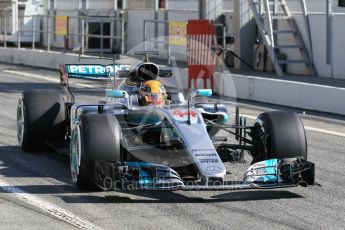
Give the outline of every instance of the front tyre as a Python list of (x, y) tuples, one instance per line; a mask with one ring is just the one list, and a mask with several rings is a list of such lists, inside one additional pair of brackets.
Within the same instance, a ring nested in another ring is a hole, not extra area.
[(115, 116), (107, 114), (90, 114), (88, 115), (81, 115), (79, 121), (75, 123), (72, 128), (70, 150), (70, 164), (72, 180), (81, 189), (91, 189), (95, 188), (95, 160), (116, 161), (121, 161), (121, 128)]
[(261, 143), (262, 146), (257, 149), (261, 150), (254, 152), (253, 157), (253, 163), (264, 160), (276, 158), (280, 159), (289, 158), (302, 158), (307, 161), (307, 143), (305, 130), (302, 121), (296, 113), (283, 111), (274, 111), (272, 112), (266, 112), (259, 115), (254, 126), (260, 131), (260, 135), (256, 137), (260, 136), (261, 140), (257, 140), (257, 143)]

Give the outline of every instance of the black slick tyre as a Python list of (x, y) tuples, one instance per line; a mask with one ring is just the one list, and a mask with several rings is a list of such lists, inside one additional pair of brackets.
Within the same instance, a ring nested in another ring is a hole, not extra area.
[(77, 123), (72, 127), (70, 151), (70, 162), (72, 178), (73, 182), (82, 190), (89, 190), (95, 188), (95, 160), (116, 161), (121, 161), (121, 128), (115, 116), (107, 114), (89, 114), (87, 115), (81, 115), (78, 123)]
[(66, 110), (63, 96), (60, 92), (53, 90), (33, 90), (23, 92), (22, 96), (19, 100), (17, 111), (17, 130), (19, 146), (25, 151), (38, 151), (46, 148), (46, 141), (55, 141), (64, 139), (66, 128)]
[(276, 158), (280, 159), (289, 158), (302, 158), (307, 160), (307, 142), (305, 130), (302, 121), (296, 113), (283, 111), (275, 111), (271, 112), (266, 112), (259, 115), (256, 121), (256, 125), (260, 126), (262, 131), (265, 136), (265, 153), (258, 158), (253, 160), (256, 162), (267, 159), (271, 159)]

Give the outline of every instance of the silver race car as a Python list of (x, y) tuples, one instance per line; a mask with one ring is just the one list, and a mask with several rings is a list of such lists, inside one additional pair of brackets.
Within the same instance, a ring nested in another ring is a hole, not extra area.
[[(167, 90), (159, 80), (172, 75), (171, 70), (160, 69), (157, 65), (149, 61), (146, 53), (145, 60), (130, 66), (116, 63), (107, 65), (73, 64), (61, 65), (60, 75), (62, 91), (44, 90), (25, 91), (19, 101), (17, 113), (18, 140), (21, 148), (26, 151), (36, 151), (49, 146), (55, 149), (68, 148), (72, 180), (82, 189), (92, 188), (96, 185), (104, 190), (123, 189), (172, 190), (208, 190), (272, 188), (314, 185), (314, 164), (307, 160), (307, 144), (305, 131), (301, 120), (295, 113), (280, 111), (261, 113), (253, 126), (246, 125), (245, 119), (239, 115), (238, 106), (234, 105), (235, 110), (230, 112), (227, 104), (203, 102), (200, 98), (212, 97), (212, 89), (193, 89), (185, 99), (184, 93), (174, 90)], [(112, 83), (105, 91), (105, 99), (95, 104), (76, 103), (68, 82), (69, 78), (96, 79), (108, 79)], [(244, 153), (251, 155), (251, 163), (241, 181), (230, 179), (224, 162), (244, 163)]]

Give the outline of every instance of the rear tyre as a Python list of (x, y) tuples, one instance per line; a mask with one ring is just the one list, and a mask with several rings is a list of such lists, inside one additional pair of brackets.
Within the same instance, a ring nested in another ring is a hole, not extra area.
[(301, 120), (296, 113), (281, 111), (276, 111), (272, 112), (268, 112), (260, 114), (257, 119), (255, 126), (260, 128), (260, 130), (264, 136), (264, 140), (263, 147), (260, 152), (253, 155), (253, 162), (256, 162), (268, 159), (279, 158), (277, 159), (292, 158), (302, 158), (307, 160), (307, 143), (305, 130), (303, 124)]
[(19, 146), (25, 151), (37, 151), (46, 148), (46, 140), (55, 141), (64, 139), (66, 128), (66, 110), (63, 96), (60, 92), (52, 90), (34, 90), (32, 91), (25, 91), (20, 99), (19, 99), (17, 111), (17, 134)]
[(95, 160), (116, 161), (121, 161), (121, 128), (115, 116), (104, 114), (90, 114), (88, 115), (81, 115), (79, 123), (72, 127), (70, 151), (70, 164), (73, 183), (74, 181), (80, 189), (87, 190), (95, 188)]

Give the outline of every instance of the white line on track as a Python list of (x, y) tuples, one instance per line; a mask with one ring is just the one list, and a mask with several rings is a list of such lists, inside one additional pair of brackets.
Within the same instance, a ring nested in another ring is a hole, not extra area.
[[(328, 134), (341, 137), (345, 137), (345, 133), (336, 132), (323, 129), (316, 128), (308, 126), (304, 126), (306, 130), (322, 133), (324, 134)], [(255, 120), (256, 118), (256, 117), (248, 115), (242, 114), (240, 114), (241, 116), (251, 119)]]
[[(53, 82), (55, 82), (59, 83), (61, 81), (58, 79), (54, 79), (40, 75), (35, 74), (25, 73), (21, 71), (7, 70), (3, 70), (3, 72), (15, 74), (25, 76)], [(333, 135), (341, 137), (345, 137), (345, 133), (336, 132), (323, 129), (316, 128), (307, 126), (305, 126), (305, 129), (311, 131), (317, 132), (325, 134)], [(74, 85), (82, 87), (93, 88), (93, 86), (84, 84), (74, 83), (72, 84)], [(242, 114), (240, 114), (244, 117), (246, 117), (250, 119), (256, 119), (256, 117), (248, 115)]]
[(4, 181), (0, 179), (0, 189), (4, 190), (15, 196), (18, 199), (27, 203), (37, 208), (38, 208), (44, 212), (49, 214), (65, 222), (81, 229), (90, 230), (99, 230), (102, 229), (89, 222), (65, 210), (47, 202), (38, 198), (31, 194), (29, 194), (22, 190), (16, 187), (11, 185)]
[(336, 132), (322, 129), (310, 127), (309, 126), (305, 126), (305, 129), (311, 131), (317, 132), (325, 134), (328, 134), (341, 137), (345, 137), (345, 133)]

